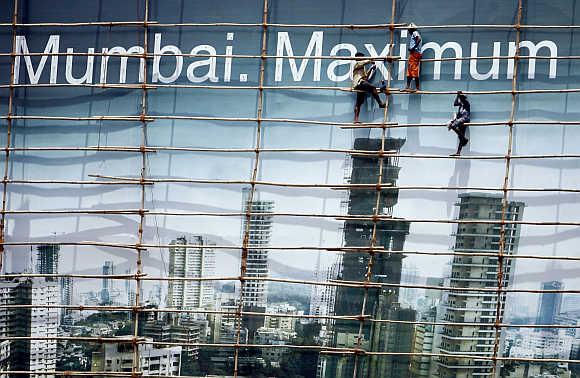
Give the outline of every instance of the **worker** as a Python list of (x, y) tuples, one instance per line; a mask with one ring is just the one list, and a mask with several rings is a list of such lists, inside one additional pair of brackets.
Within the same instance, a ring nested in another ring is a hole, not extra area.
[(416, 91), (420, 91), (420, 81), (419, 77), (420, 73), (420, 64), (422, 56), (422, 40), (420, 35), (415, 24), (411, 22), (408, 26), (408, 31), (410, 35), (410, 39), (408, 47), (409, 55), (408, 59), (407, 72), (407, 84), (403, 91), (415, 92), (411, 88), (411, 83), (413, 79), (415, 79)]
[[(376, 70), (376, 67), (373, 61), (369, 59), (364, 59), (364, 54), (358, 51), (355, 55), (356, 62), (353, 68), (352, 81), (352, 89), (358, 92), (357, 93), (356, 102), (354, 112), (354, 123), (359, 123), (360, 108), (365, 101), (367, 94), (370, 93), (376, 101), (380, 108), (385, 108), (385, 103), (380, 99), (377, 88), (370, 82)], [(366, 67), (367, 65), (372, 65), (368, 70)]]
[(470, 123), (470, 104), (465, 95), (460, 91), (458, 91), (453, 105), (459, 108), (454, 115), (453, 119), (447, 123), (448, 130), (453, 130), (457, 135), (459, 140), (457, 149), (456, 153), (455, 153), (450, 156), (460, 156), (462, 148), (468, 143), (469, 139), (465, 137), (467, 129), (466, 123)]

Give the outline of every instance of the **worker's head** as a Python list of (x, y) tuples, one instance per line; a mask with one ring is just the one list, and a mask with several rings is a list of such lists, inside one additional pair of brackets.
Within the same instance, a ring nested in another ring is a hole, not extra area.
[(467, 102), (467, 96), (461, 91), (457, 91), (457, 98), (460, 102), (465, 103)]
[(355, 55), (355, 57), (360, 58), (365, 56), (364, 53), (360, 52), (356, 52)]
[(417, 30), (417, 25), (414, 23), (412, 22), (408, 24), (407, 28), (409, 32), (413, 32)]

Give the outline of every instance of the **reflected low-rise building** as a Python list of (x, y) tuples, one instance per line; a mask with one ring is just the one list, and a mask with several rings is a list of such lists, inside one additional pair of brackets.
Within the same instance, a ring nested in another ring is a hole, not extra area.
[[(180, 375), (181, 358), (182, 346), (177, 346), (161, 348), (157, 348), (150, 344), (138, 344), (138, 350), (139, 360), (138, 369), (145, 375), (168, 376)], [(132, 371), (134, 363), (134, 346), (129, 342), (121, 343), (115, 343), (103, 344), (98, 352), (93, 352), (92, 357), (91, 372), (122, 372), (129, 373)], [(152, 339), (145, 339), (151, 343)]]

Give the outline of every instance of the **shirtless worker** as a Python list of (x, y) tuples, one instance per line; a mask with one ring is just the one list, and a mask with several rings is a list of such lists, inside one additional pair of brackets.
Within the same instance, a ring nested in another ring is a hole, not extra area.
[[(356, 62), (353, 68), (353, 72), (352, 89), (357, 91), (357, 96), (354, 111), (354, 123), (360, 123), (359, 118), (361, 106), (364, 104), (367, 94), (371, 94), (378, 104), (380, 108), (385, 108), (385, 103), (380, 99), (377, 88), (369, 81), (376, 69), (376, 67), (371, 59), (364, 59), (364, 54), (358, 51), (355, 55)], [(367, 70), (366, 65), (373, 65)]]

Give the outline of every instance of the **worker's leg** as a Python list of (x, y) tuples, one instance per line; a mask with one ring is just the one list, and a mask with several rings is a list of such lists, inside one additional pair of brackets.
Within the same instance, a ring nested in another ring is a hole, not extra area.
[(361, 82), (357, 88), (358, 89), (363, 90), (371, 94), (379, 106), (379, 107), (384, 108), (385, 106), (384, 102), (381, 99), (375, 86), (366, 80)]
[(419, 91), (420, 91), (420, 80), (418, 76), (416, 78), (415, 76), (416, 90)]
[(463, 147), (468, 143), (469, 139), (465, 137), (466, 129), (467, 131), (467, 126), (465, 126), (465, 121), (467, 120), (462, 117), (454, 121), (451, 127), (451, 128), (457, 135), (459, 140), (458, 141), (458, 146), (455, 155), (459, 156), (461, 153)]
[(365, 100), (366, 94), (367, 93), (361, 92), (357, 92), (356, 102), (354, 112), (354, 123), (359, 123), (359, 119), (360, 111), (361, 107)]

